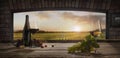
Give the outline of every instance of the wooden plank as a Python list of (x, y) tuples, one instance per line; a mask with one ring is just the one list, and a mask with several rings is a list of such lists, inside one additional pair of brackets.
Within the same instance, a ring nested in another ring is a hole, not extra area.
[(41, 5), (43, 9), (45, 7), (44, 3), (45, 4), (44, 0), (41, 0), (42, 4)]
[(38, 0), (38, 7), (40, 10), (41, 6), (41, 0)]
[(25, 6), (27, 9), (31, 9), (32, 8), (31, 4), (31, 0), (25, 0), (24, 4), (25, 2)]
[(91, 0), (90, 5), (90, 9), (94, 9), (94, 2), (95, 4), (94, 0)]
[(55, 0), (52, 0), (51, 5), (52, 3), (52, 8), (55, 8)]
[(87, 0), (86, 4), (86, 8), (89, 9), (90, 8), (90, 4), (91, 0)]

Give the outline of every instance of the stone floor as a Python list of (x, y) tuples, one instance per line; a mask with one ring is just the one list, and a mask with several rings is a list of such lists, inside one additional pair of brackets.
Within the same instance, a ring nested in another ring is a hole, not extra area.
[[(97, 53), (95, 55), (94, 51), (91, 55), (87, 56), (89, 55), (75, 54), (70, 54), (67, 52), (67, 48), (75, 44), (76, 43), (45, 43), (43, 44), (48, 46), (45, 48), (36, 47), (32, 48), (27, 47), (25, 48), (17, 48), (12, 45), (13, 44), (8, 43), (6, 44), (0, 43), (0, 58), (120, 58), (120, 42), (113, 42), (109, 43), (105, 42), (100, 42), (99, 45), (100, 43), (100, 47), (101, 48), (97, 49)], [(51, 45), (54, 45), (54, 47), (51, 47)]]

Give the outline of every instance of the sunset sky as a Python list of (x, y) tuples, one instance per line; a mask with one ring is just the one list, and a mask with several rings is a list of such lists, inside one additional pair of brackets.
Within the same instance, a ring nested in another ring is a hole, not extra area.
[(105, 20), (106, 14), (104, 13), (98, 13), (92, 12), (76, 11), (35, 11), (33, 12), (26, 12), (14, 13), (14, 31), (21, 30), (23, 29), (25, 22), (25, 15), (29, 15), (29, 20), (31, 29), (32, 28), (39, 28), (39, 30), (50, 31), (89, 31), (98, 29), (99, 27), (98, 20), (99, 22), (100, 20), (102, 29), (105, 29), (106, 19)]

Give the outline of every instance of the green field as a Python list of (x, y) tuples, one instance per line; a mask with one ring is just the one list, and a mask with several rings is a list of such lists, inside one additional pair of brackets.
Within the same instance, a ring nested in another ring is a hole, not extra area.
[[(80, 32), (82, 33), (78, 32), (72, 32), (74, 33), (70, 32), (72, 33), (40, 33), (32, 34), (32, 39), (45, 40), (81, 40), (85, 38), (85, 36), (89, 34), (88, 32)], [(21, 39), (22, 39), (22, 33), (14, 33), (14, 40)]]
[[(91, 33), (88, 32), (65, 32), (61, 33), (63, 32), (59, 33), (49, 33), (45, 32), (47, 33), (39, 33), (31, 34), (31, 38), (33, 39), (42, 40), (81, 40), (86, 39), (84, 38)], [(21, 39), (22, 39), (22, 33), (14, 33), (14, 40)], [(97, 37), (97, 39), (102, 40), (106, 39), (105, 38), (105, 34), (104, 32), (102, 37)]]

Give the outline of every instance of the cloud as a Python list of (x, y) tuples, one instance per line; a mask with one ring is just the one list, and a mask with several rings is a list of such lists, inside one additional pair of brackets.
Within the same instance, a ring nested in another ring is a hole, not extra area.
[(35, 14), (39, 19), (40, 17), (40, 21), (42, 19), (49, 19), (50, 17), (48, 13), (44, 12), (39, 12)]
[(105, 21), (104, 17), (105, 19), (105, 15), (87, 15), (83, 16), (75, 15), (72, 13), (68, 12), (64, 12), (61, 16), (64, 20), (71, 20), (80, 22), (83, 21), (96, 21), (101, 20), (103, 23)]
[(60, 16), (65, 20), (69, 20), (82, 21), (86, 19), (84, 16), (73, 15), (75, 14), (69, 12), (65, 12)]
[(106, 23), (105, 25), (106, 22), (105, 18), (105, 14), (100, 14), (96, 13), (98, 14), (93, 14), (85, 15), (81, 16), (81, 14), (79, 17), (79, 14), (77, 15), (73, 13), (69, 12), (64, 12), (61, 16), (64, 20), (68, 20), (75, 21), (77, 25), (94, 25), (96, 29), (97, 27), (98, 29), (97, 25), (98, 27), (98, 20), (101, 21), (101, 25), (102, 25), (104, 29), (105, 27)]

